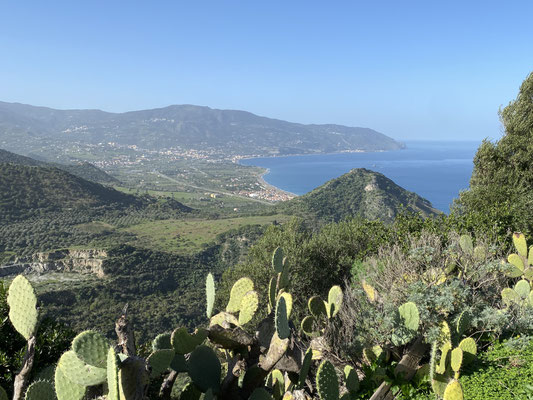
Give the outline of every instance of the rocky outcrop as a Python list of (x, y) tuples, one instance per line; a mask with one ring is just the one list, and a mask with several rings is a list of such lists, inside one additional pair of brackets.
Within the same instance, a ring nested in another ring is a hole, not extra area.
[(17, 258), (12, 262), (6, 265), (0, 266), (0, 277), (22, 273), (44, 273), (52, 271), (57, 272), (74, 272), (86, 274), (93, 274), (99, 277), (104, 277), (104, 272), (103, 263), (107, 256), (106, 250), (92, 249), (77, 250), (69, 249), (48, 252), (36, 253), (29, 257)]

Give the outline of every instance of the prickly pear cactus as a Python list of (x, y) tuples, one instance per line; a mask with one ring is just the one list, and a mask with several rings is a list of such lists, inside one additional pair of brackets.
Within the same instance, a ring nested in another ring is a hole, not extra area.
[(463, 400), (463, 391), (461, 386), (458, 380), (454, 379), (446, 386), (443, 397), (444, 400)]
[(207, 276), (206, 281), (206, 312), (207, 318), (211, 318), (213, 310), (215, 299), (215, 287), (214, 278), (213, 276), (210, 272)]
[(314, 330), (314, 326), (316, 322), (314, 317), (312, 316), (307, 316), (302, 320), (301, 324), (301, 328), (304, 333), (308, 336), (312, 337), (317, 336), (320, 334), (318, 331)]
[(302, 362), (302, 366), (300, 370), (298, 382), (298, 386), (299, 388), (303, 388), (308, 375), (312, 362), (312, 350), (310, 347), (306, 352), (306, 353)]
[(284, 256), (283, 251), (281, 247), (277, 247), (274, 251), (273, 253), (272, 260), (272, 266), (276, 274), (277, 273), (282, 273), (283, 271), (283, 260)]
[(171, 338), (171, 334), (169, 333), (164, 333), (156, 336), (152, 343), (152, 347), (153, 351), (165, 349), (172, 349)]
[(344, 377), (346, 389), (348, 390), (350, 394), (355, 394), (359, 389), (359, 380), (357, 374), (355, 370), (352, 366), (348, 365), (344, 367)]
[[(86, 386), (78, 384), (69, 380), (58, 366), (55, 371), (54, 383), (56, 394), (58, 400), (80, 400), (84, 398), (86, 391)], [(114, 399), (110, 397), (109, 400), (118, 400), (118, 398)]]
[(408, 329), (412, 331), (417, 331), (419, 326), (420, 319), (419, 316), (419, 312), (417, 307), (415, 303), (411, 302), (408, 302), (403, 304), (398, 308), (399, 314), (404, 325)]
[(529, 281), (533, 281), (533, 246), (529, 247), (529, 253), (525, 236), (521, 233), (513, 233), (513, 242), (518, 254), (514, 253), (508, 256), (508, 261), (511, 265), (511, 269), (506, 272), (507, 275), (512, 278), (521, 276)]
[(284, 292), (280, 294), (279, 297), (283, 297), (285, 300), (285, 302), (287, 310), (287, 317), (289, 318), (291, 314), (293, 305), (293, 298), (291, 294), (287, 292)]
[(152, 367), (151, 377), (155, 378), (164, 373), (169, 367), (174, 358), (175, 354), (174, 350), (170, 349), (163, 349), (152, 352), (147, 359), (148, 364)]
[(72, 349), (76, 354), (77, 357), (84, 362), (90, 365), (101, 368), (106, 368), (107, 357), (109, 346), (106, 339), (99, 333), (92, 331), (84, 331), (75, 337), (72, 342)]
[(331, 287), (328, 294), (328, 299), (326, 311), (328, 316), (330, 319), (337, 315), (342, 305), (343, 298), (343, 294), (342, 290), (340, 286), (334, 285), (336, 286)]
[(215, 395), (219, 392), (221, 376), (221, 365), (219, 359), (212, 349), (206, 346), (198, 346), (191, 354), (189, 360), (189, 376), (197, 387), (204, 393), (210, 388)]
[(226, 307), (226, 311), (235, 313), (240, 311), (240, 307), (242, 300), (246, 293), (254, 290), (254, 285), (250, 278), (245, 277), (238, 280), (233, 286), (230, 292), (230, 299)]
[(339, 400), (339, 385), (337, 376), (335, 370), (333, 366), (329, 361), (325, 360), (319, 366), (316, 378), (316, 382), (317, 390), (319, 394), (321, 400)]
[(193, 334), (189, 334), (185, 327), (181, 327), (173, 331), (171, 338), (171, 342), (174, 349), (176, 353), (181, 354), (187, 354), (191, 352), (198, 346), (204, 342), (208, 335), (208, 331), (204, 329), (197, 329)]
[(462, 235), (459, 240), (459, 244), (463, 252), (468, 255), (473, 255), (474, 251), (472, 239), (470, 235)]
[(106, 369), (107, 377), (108, 393), (107, 400), (119, 400), (119, 387), (118, 374), (119, 362), (118, 357), (113, 347), (111, 346), (108, 351), (107, 358), (107, 367)]
[(87, 364), (78, 358), (75, 352), (71, 350), (64, 353), (59, 360), (58, 367), (65, 376), (69, 380), (83, 386), (91, 386), (103, 383), (107, 377), (106, 368), (100, 368)]
[(280, 297), (277, 302), (275, 314), (275, 323), (276, 331), (280, 339), (287, 339), (290, 335), (290, 328), (288, 323), (287, 310), (286, 302), (284, 297)]
[(458, 347), (462, 350), (463, 354), (463, 365), (467, 365), (473, 361), (475, 360), (477, 352), (477, 346), (475, 341), (473, 338), (469, 337), (464, 339), (460, 342)]
[(36, 381), (31, 384), (28, 388), (25, 395), (25, 400), (55, 400), (56, 397), (54, 389), (51, 383), (47, 381)]
[(315, 318), (319, 318), (327, 315), (325, 303), (318, 296), (314, 296), (309, 299), (308, 304), (308, 308), (310, 312)]
[(7, 299), (7, 302), (9, 306), (9, 319), (17, 331), (27, 340), (34, 335), (37, 327), (38, 318), (37, 303), (37, 298), (34, 289), (28, 280), (23, 275), (18, 275), (12, 282), (9, 288)]
[(240, 309), (239, 316), (238, 320), (240, 325), (244, 325), (251, 321), (257, 310), (259, 302), (259, 298), (257, 292), (252, 290), (246, 293), (242, 298), (241, 303), (239, 307)]

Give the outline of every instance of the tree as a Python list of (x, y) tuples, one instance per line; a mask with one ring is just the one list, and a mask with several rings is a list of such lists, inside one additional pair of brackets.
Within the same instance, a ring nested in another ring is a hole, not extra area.
[(531, 234), (533, 230), (533, 73), (530, 73), (521, 86), (517, 98), (499, 112), (505, 132), (503, 137), (499, 141), (493, 142), (484, 139), (474, 158), (474, 168), (470, 183), (470, 188), (461, 194), (455, 210), (463, 214), (469, 214), (478, 218), (486, 224), (496, 224), (506, 229), (510, 227), (514, 230), (519, 230)]

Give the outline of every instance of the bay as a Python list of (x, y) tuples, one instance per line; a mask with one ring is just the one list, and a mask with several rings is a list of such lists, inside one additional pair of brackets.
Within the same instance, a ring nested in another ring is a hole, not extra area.
[(405, 189), (412, 191), (429, 200), (434, 207), (444, 212), (448, 212), (454, 198), (458, 197), (460, 191), (468, 188), (469, 182), (473, 167), (473, 158), (477, 149), (481, 143), (480, 141), (407, 141), (405, 149), (385, 152), (347, 153), (255, 158), (240, 160), (241, 164), (259, 166), (269, 170), (264, 176), (266, 182), (283, 190), (299, 195), (304, 194), (332, 179), (338, 177), (354, 168), (366, 168), (383, 174)]

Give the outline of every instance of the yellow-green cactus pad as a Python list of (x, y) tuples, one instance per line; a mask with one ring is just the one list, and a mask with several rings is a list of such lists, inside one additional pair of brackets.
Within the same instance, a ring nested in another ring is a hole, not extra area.
[(417, 331), (419, 326), (419, 321), (420, 321), (418, 308), (414, 302), (408, 302), (401, 305), (398, 309), (400, 317), (403, 323), (406, 328), (412, 331)]
[(343, 297), (343, 293), (341, 287), (336, 285), (331, 287), (328, 294), (328, 305), (326, 310), (329, 318), (333, 318), (339, 311), (342, 305)]
[(78, 358), (75, 352), (71, 350), (64, 353), (59, 360), (58, 367), (67, 378), (69, 380), (83, 386), (91, 386), (103, 383), (107, 377), (106, 368), (100, 368), (87, 364)]
[(444, 400), (463, 400), (463, 391), (459, 381), (455, 380), (452, 380), (446, 387), (443, 397)]
[(38, 320), (37, 299), (34, 289), (28, 280), (23, 275), (18, 275), (12, 282), (9, 288), (7, 299), (7, 302), (9, 306), (9, 318), (15, 329), (27, 340), (35, 334)]
[(527, 245), (526, 239), (523, 233), (514, 233), (512, 239), (513, 239), (513, 243), (519, 255), (525, 258), (528, 256)]
[[(56, 394), (58, 400), (80, 400), (84, 398), (86, 391), (86, 386), (78, 384), (69, 380), (60, 368), (56, 368), (55, 372), (54, 383)], [(111, 398), (108, 400), (117, 400)]]
[(251, 279), (245, 277), (238, 280), (233, 286), (230, 292), (230, 299), (226, 307), (226, 311), (235, 313), (239, 311), (242, 299), (246, 293), (254, 289), (254, 285)]
[(240, 307), (239, 317), (238, 321), (241, 326), (251, 321), (254, 315), (257, 310), (259, 302), (259, 298), (257, 292), (252, 290), (246, 293), (243, 297), (241, 301)]
[(214, 278), (213, 276), (210, 272), (207, 276), (206, 281), (206, 312), (207, 318), (211, 318), (213, 310), (213, 308), (215, 300), (215, 287)]
[(111, 345), (108, 350), (107, 359), (107, 369), (106, 367), (107, 379), (108, 391), (107, 400), (119, 400), (119, 382), (118, 377), (119, 359), (114, 349)]

